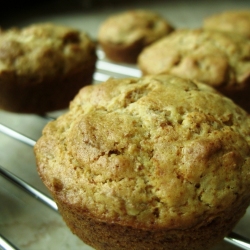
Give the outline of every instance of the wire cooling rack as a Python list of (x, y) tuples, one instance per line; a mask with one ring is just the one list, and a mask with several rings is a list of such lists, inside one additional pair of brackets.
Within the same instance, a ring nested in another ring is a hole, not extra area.
[[(28, 168), (22, 169), (18, 166), (18, 171), (11, 171), (12, 168), (8, 166), (23, 161), (21, 165), (33, 165), (29, 168), (36, 169), (34, 162), (30, 163), (25, 157), (25, 153), (18, 154), (16, 150), (13, 156), (13, 152), (11, 144), (3, 145), (6, 141), (0, 137), (0, 178), (0, 186), (5, 187), (5, 191), (11, 196), (11, 190), (7, 189), (12, 185), (18, 188), (19, 191), (27, 194), (36, 202), (40, 202), (48, 207), (52, 214), (54, 212), (58, 213), (57, 205), (43, 187), (43, 186), (38, 176), (30, 175), (30, 178), (23, 177), (30, 174)], [(61, 111), (48, 114), (44, 116), (28, 115), (21, 115), (17, 114), (9, 117), (7, 112), (0, 111), (0, 134), (5, 138), (16, 141), (22, 144), (26, 145), (24, 153), (27, 151), (32, 152), (37, 139), (38, 139), (42, 129), (49, 121), (54, 119), (66, 111)], [(105, 59), (104, 53), (100, 50), (96, 51), (99, 59), (96, 65), (96, 71), (94, 75), (94, 82), (97, 84), (108, 79), (110, 77), (140, 77), (142, 72), (132, 65), (123, 65), (113, 63)], [(14, 240), (5, 236), (5, 225), (7, 227), (0, 213), (0, 249), (7, 250), (24, 249), (29, 248), (27, 245), (17, 246)], [(250, 237), (247, 237), (235, 232), (231, 232), (224, 240), (232, 245), (236, 246), (240, 249), (250, 250)], [(33, 124), (32, 122), (28, 128), (23, 129), (23, 117), (29, 121), (37, 121)], [(6, 203), (1, 203), (2, 198), (0, 195), (0, 206), (6, 206)], [(10, 208), (2, 207), (3, 211)], [(41, 250), (46, 248), (37, 247)], [(11, 159), (16, 159), (13, 161), (7, 161)], [(8, 165), (6, 168), (3, 164)], [(6, 181), (8, 185), (5, 185)], [(18, 226), (17, 224), (12, 226)], [(73, 249), (69, 247), (68, 249)]]

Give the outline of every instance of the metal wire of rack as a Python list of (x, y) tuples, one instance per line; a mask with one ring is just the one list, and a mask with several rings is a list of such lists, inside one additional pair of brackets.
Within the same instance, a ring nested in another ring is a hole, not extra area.
[[(96, 71), (94, 75), (94, 79), (95, 83), (101, 82), (106, 80), (110, 77), (124, 77), (128, 76), (133, 77), (140, 77), (141, 73), (137, 68), (129, 65), (120, 65), (110, 62), (105, 59), (104, 53), (100, 50), (96, 51), (99, 59), (96, 65)], [(26, 181), (0, 165), (0, 176), (20, 189), (25, 192), (38, 201), (39, 201), (48, 207), (53, 211), (58, 213), (57, 205), (49, 196), (31, 185)], [(36, 141), (28, 136), (5, 125), (0, 122), (0, 133), (5, 135), (26, 145), (31, 149), (35, 145)], [(250, 239), (247, 238), (235, 232), (231, 232), (228, 236), (224, 238), (225, 241), (242, 249), (250, 250)], [(13, 242), (5, 237), (0, 233), (0, 249), (7, 250), (18, 250), (18, 249)], [(44, 121), (46, 123), (56, 118), (49, 115), (44, 116), (40, 116)]]

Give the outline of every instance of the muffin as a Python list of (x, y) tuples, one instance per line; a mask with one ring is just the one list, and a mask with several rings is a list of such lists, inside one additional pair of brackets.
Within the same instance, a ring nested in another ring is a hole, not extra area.
[(142, 51), (138, 59), (138, 65), (144, 75), (149, 74), (155, 74), (168, 73), (188, 79), (194, 79), (205, 83), (212, 86), (222, 93), (235, 101), (236, 103), (249, 112), (250, 110), (250, 101), (249, 97), (250, 93), (250, 41), (242, 36), (230, 33), (195, 29), (196, 30), (182, 29), (174, 32), (167, 37), (149, 46)]
[(97, 58), (95, 51), (95, 44), (85, 32), (76, 30), (72, 28), (50, 23), (41, 23), (22, 28), (14, 28), (0, 31), (0, 108), (8, 111), (24, 113), (43, 113), (68, 107), (70, 102), (77, 93), (81, 87), (92, 83), (92, 76), (95, 69), (95, 65)]
[(134, 10), (122, 12), (111, 16), (102, 23), (99, 30), (98, 35), (98, 40), (107, 57), (112, 60), (117, 62), (132, 63), (136, 63), (138, 55), (144, 47), (169, 34), (173, 29), (172, 25), (166, 20), (158, 14), (151, 11), (138, 9), (139, 10)]
[(222, 31), (229, 32), (237, 33), (244, 36), (249, 39), (250, 37), (250, 10), (233, 10), (229, 11), (226, 11), (209, 16), (208, 17), (204, 19), (203, 26), (205, 29)]
[(206, 249), (222, 239), (229, 232), (243, 215), (250, 202), (250, 119), (245, 111), (207, 85), (200, 83), (168, 75), (158, 75), (139, 78), (111, 79), (102, 84), (84, 87), (71, 103), (69, 111), (44, 127), (43, 134), (34, 147), (40, 177), (53, 196), (65, 221), (70, 229), (86, 243), (97, 249), (118, 250), (122, 249), (143, 250), (149, 249), (179, 250)]

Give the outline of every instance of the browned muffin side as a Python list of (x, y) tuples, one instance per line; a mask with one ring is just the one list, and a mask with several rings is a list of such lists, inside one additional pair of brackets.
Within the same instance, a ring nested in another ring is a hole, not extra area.
[(214, 31), (202, 30), (198, 29), (194, 30), (185, 29), (176, 31), (166, 37), (144, 49), (140, 55), (138, 61), (139, 68), (142, 70), (143, 74), (157, 74), (168, 73), (188, 79), (195, 79), (212, 86), (235, 101), (239, 105), (249, 112), (250, 110), (250, 101), (249, 97), (250, 93), (250, 41), (242, 36), (235, 34)]
[(113, 15), (106, 19), (101, 25), (98, 34), (98, 40), (107, 57), (112, 60), (118, 62), (132, 63), (136, 63), (139, 54), (143, 48), (157, 40), (173, 31), (173, 26), (166, 20), (158, 14), (148, 10), (143, 10), (139, 9), (135, 10), (127, 11)]
[(0, 108), (9, 111), (27, 113), (43, 113), (60, 109), (67, 108), (70, 102), (77, 93), (81, 87), (92, 83), (92, 76), (94, 72), (96, 63), (95, 44), (85, 32), (79, 31), (72, 28), (48, 23), (36, 24), (20, 29), (14, 28), (0, 32)]
[(231, 11), (226, 11), (209, 16), (203, 20), (203, 26), (205, 29), (222, 31), (236, 33), (245, 36), (245, 37), (250, 38), (250, 10), (229, 10)]
[(221, 240), (234, 226), (244, 213), (250, 202), (250, 119), (247, 113), (227, 98), (219, 94), (212, 88), (204, 84), (168, 75), (159, 75), (140, 78), (111, 79), (104, 83), (83, 88), (70, 105), (71, 110), (46, 126), (41, 137), (35, 145), (35, 151), (39, 175), (53, 196), (65, 221), (71, 230), (85, 242), (97, 249), (104, 250), (137, 249), (192, 250), (207, 249)]

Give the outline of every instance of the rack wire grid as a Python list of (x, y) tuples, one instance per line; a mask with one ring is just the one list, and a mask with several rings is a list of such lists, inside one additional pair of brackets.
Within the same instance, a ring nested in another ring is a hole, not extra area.
[[(83, 243), (67, 229), (58, 212), (57, 206), (37, 175), (33, 151), (33, 147), (40, 136), (43, 128), (49, 121), (55, 119), (67, 110), (57, 111), (43, 116), (28, 114), (14, 114), (3, 111), (0, 111), (0, 194), (0, 249), (8, 250), (17, 249), (91, 249)], [(141, 72), (135, 65), (116, 64), (106, 59), (103, 51), (97, 50), (98, 59), (96, 66), (96, 71), (94, 75), (94, 85), (106, 80), (110, 77), (141, 77)], [(243, 217), (237, 226), (235, 232), (231, 232), (224, 240), (223, 245), (213, 248), (216, 249), (245, 249), (250, 250), (250, 245), (249, 232), (244, 231), (248, 223), (250, 217), (249, 208), (247, 212), (248, 218)]]

